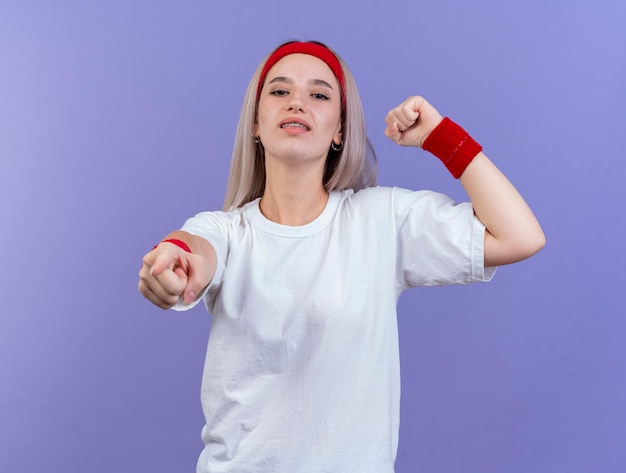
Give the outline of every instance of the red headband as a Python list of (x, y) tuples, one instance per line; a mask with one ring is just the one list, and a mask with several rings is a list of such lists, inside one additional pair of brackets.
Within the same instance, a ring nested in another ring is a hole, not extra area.
[(313, 56), (318, 58), (325, 62), (331, 70), (337, 79), (341, 88), (341, 92), (342, 110), (345, 110), (346, 100), (345, 81), (343, 71), (339, 61), (333, 52), (329, 50), (326, 46), (313, 42), (291, 42), (278, 47), (268, 58), (260, 74), (257, 90), (257, 102), (258, 100), (268, 72), (277, 62), (286, 56), (292, 54), (304, 54)]

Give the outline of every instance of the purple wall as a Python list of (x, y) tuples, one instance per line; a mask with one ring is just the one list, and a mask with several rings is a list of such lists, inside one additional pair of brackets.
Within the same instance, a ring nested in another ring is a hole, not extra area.
[(544, 226), (549, 244), (535, 259), (501, 269), (491, 284), (411, 290), (400, 301), (403, 384), (402, 431), (396, 472), (532, 473), (626, 472), (626, 326), (623, 187), (626, 92), (626, 8), (621, 1), (449, 1), (342, 2), (232, 1), (163, 1), (55, 2), (12, 0), (0, 2), (0, 298), (0, 472), (193, 472), (203, 423), (198, 392), (210, 317), (200, 307), (184, 314), (163, 312), (147, 303), (135, 289), (141, 257), (159, 238), (199, 210), (221, 208), (234, 132), (244, 89), (256, 65), (269, 50), (286, 39), (321, 39), (340, 52), (355, 74), (364, 102), (371, 137), (380, 157), (380, 184), (435, 189), (464, 200), (463, 191), (439, 164), (422, 152), (396, 147), (383, 136), (385, 113), (408, 95), (421, 94), (466, 127), (524, 194)]

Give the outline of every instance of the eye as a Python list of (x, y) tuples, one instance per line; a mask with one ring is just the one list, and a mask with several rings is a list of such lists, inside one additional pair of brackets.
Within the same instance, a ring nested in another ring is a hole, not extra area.
[(285, 90), (281, 89), (271, 90), (270, 93), (271, 95), (282, 96), (286, 95), (289, 93)]
[(317, 99), (324, 100), (329, 100), (329, 97), (321, 93), (313, 93), (312, 96), (313, 97)]

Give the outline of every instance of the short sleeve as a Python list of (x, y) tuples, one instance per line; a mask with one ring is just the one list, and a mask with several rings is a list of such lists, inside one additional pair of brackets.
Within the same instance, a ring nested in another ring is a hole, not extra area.
[(457, 203), (445, 195), (429, 191), (411, 191), (395, 188), (393, 194), (393, 203), (397, 234), (397, 280), (401, 289), (414, 286), (424, 286), (462, 284), (491, 280), (496, 268), (484, 268), (484, 238), (485, 226), (475, 217), (471, 203)]

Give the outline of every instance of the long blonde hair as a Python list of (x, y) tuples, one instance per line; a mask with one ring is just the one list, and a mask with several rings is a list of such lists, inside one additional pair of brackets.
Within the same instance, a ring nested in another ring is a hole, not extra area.
[[(377, 169), (377, 160), (375, 152), (367, 136), (364, 115), (359, 94), (353, 77), (343, 60), (331, 50), (337, 56), (344, 75), (346, 95), (346, 107), (342, 122), (343, 148), (339, 151), (329, 149), (324, 177), (324, 187), (327, 192), (349, 189), (357, 190), (376, 185)], [(244, 99), (237, 129), (225, 199), (223, 209), (226, 211), (233, 210), (263, 195), (265, 188), (265, 168), (262, 144), (257, 144), (253, 139), (257, 105), (257, 90), (261, 71), (270, 54), (261, 63), (256, 70), (248, 86)]]

